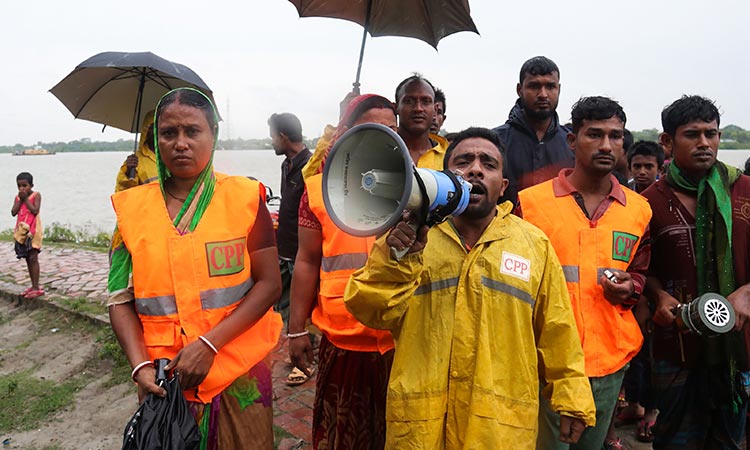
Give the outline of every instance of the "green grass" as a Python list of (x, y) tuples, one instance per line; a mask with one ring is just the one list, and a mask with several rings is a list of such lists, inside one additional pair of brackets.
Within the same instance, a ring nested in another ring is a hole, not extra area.
[(81, 332), (92, 336), (97, 344), (97, 356), (86, 364), (92, 371), (103, 362), (110, 362), (113, 367), (107, 369), (108, 380), (103, 383), (105, 388), (111, 387), (121, 383), (130, 381), (130, 365), (116, 338), (110, 326), (97, 325), (81, 318), (71, 316), (62, 312), (55, 312), (42, 308), (34, 311), (31, 316), (38, 323), (40, 330), (48, 330), (57, 327), (59, 333)]
[(73, 311), (88, 314), (98, 315), (107, 313), (107, 306), (100, 303), (90, 301), (84, 297), (72, 298), (65, 297), (55, 301)]
[(276, 425), (273, 425), (274, 443), (274, 448), (278, 448), (278, 446), (283, 439), (289, 437), (293, 437), (293, 435), (292, 435), (282, 428)]
[(0, 410), (0, 429), (25, 431), (33, 429), (53, 414), (71, 404), (77, 391), (86, 384), (83, 376), (78, 376), (60, 384), (47, 380), (39, 379), (31, 375), (31, 370), (24, 371), (0, 376), (0, 402), (3, 406)]
[(77, 332), (94, 335), (103, 327), (84, 319), (59, 310), (54, 310), (42, 307), (35, 309), (28, 314), (36, 323), (40, 332), (47, 332), (53, 329), (57, 329), (56, 332), (65, 333), (72, 333)]
[(100, 346), (98, 354), (98, 359), (112, 361), (113, 366), (109, 373), (111, 377), (104, 383), (104, 387), (107, 388), (126, 382), (130, 382), (131, 378), (131, 370), (130, 365), (111, 328), (106, 327), (97, 332), (96, 341)]
[[(47, 331), (57, 327), (58, 333), (67, 333), (80, 332), (91, 336), (97, 342), (97, 354), (95, 358), (87, 362), (86, 366), (93, 372), (103, 363), (108, 365), (105, 376), (109, 377), (103, 384), (106, 389), (121, 383), (130, 381), (130, 366), (110, 326), (97, 325), (87, 320), (58, 311), (54, 311), (44, 308), (39, 308), (30, 313), (30, 317), (35, 320), (39, 329)], [(32, 342), (20, 344), (28, 346)]]
[[(85, 227), (74, 227), (54, 222), (49, 225), (45, 226), (43, 232), (45, 245), (60, 246), (67, 248), (72, 248), (85, 249), (99, 251), (106, 251), (109, 249), (111, 234), (104, 232), (94, 231)], [(0, 230), (0, 241), (13, 242), (13, 229)]]
[[(130, 380), (130, 367), (111, 328), (93, 324), (83, 319), (43, 308), (39, 308), (27, 313), (35, 322), (39, 332), (47, 332), (55, 327), (60, 334), (79, 332), (90, 335), (97, 341), (97, 354), (85, 363), (87, 375), (80, 375), (61, 383), (39, 379), (33, 376), (33, 369), (0, 376), (0, 430), (12, 431), (13, 430), (24, 431), (36, 428), (57, 412), (73, 404), (76, 393), (92, 381), (91, 373), (99, 373), (108, 378), (103, 384), (107, 388)], [(57, 443), (42, 448), (50, 450), (61, 448)], [(24, 342), (17, 347), (23, 348), (33, 342)]]

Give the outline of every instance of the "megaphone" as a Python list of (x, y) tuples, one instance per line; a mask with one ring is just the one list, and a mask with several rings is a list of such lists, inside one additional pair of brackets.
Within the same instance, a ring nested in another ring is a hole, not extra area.
[(388, 127), (373, 123), (366, 123), (354, 127), (343, 134), (332, 148), (324, 166), (322, 184), (324, 205), (329, 216), (336, 226), (347, 233), (356, 236), (371, 236), (381, 234), (397, 224), (404, 210), (415, 212), (419, 220), (418, 226), (425, 224), (431, 226), (444, 220), (450, 215), (460, 215), (468, 206), (471, 184), (449, 171), (437, 171), (414, 167), (407, 147), (401, 138)]
[(729, 332), (734, 328), (736, 321), (736, 313), (733, 307), (726, 298), (716, 293), (707, 293), (686, 304), (680, 304), (673, 308), (673, 314), (675, 314), (677, 327), (680, 331), (688, 331), (700, 335), (712, 336)]

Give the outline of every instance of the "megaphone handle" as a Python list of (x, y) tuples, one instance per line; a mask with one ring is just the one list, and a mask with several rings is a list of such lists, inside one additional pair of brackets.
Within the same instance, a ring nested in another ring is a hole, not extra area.
[[(130, 181), (131, 180), (135, 179), (136, 175), (136, 169), (135, 167), (131, 167), (127, 169), (126, 174), (126, 175)], [(136, 155), (134, 151), (132, 155)]]
[[(393, 247), (390, 247), (390, 249), (391, 257), (397, 261), (400, 261), (409, 250), (410, 248), (411, 247), (402, 249), (404, 250), (399, 250)], [(415, 232), (416, 233), (419, 227), (418, 224), (412, 223), (407, 224), (412, 228)]]

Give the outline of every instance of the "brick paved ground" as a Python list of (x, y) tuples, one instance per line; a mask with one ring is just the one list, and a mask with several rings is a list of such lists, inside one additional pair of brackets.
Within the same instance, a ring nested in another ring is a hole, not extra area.
[[(106, 285), (108, 261), (105, 253), (47, 246), (40, 254), (40, 281), (47, 294), (44, 298), (56, 302), (61, 298), (84, 299), (93, 303), (103, 304), (106, 298)], [(311, 450), (311, 428), (312, 418), (311, 409), (314, 398), (315, 379), (300, 386), (292, 387), (286, 386), (285, 381), (290, 369), (286, 339), (282, 337), (279, 345), (272, 355), (272, 370), (275, 396), (274, 409), (274, 424), (283, 429), (292, 436), (284, 438), (279, 445), (279, 450)], [(0, 289), (17, 294), (30, 284), (25, 263), (14, 258), (13, 243), (0, 242), (0, 284)], [(650, 445), (637, 442), (634, 436), (634, 426), (619, 428), (618, 433), (623, 441), (626, 449), (641, 450), (651, 449)], [(104, 321), (109, 321), (105, 314), (94, 318)]]
[[(103, 304), (106, 300), (106, 284), (108, 269), (108, 261), (106, 253), (46, 246), (39, 255), (40, 265), (40, 282), (47, 294), (44, 298), (56, 302), (65, 298), (78, 299), (83, 298), (93, 303)], [(312, 407), (314, 396), (315, 380), (311, 380), (300, 386), (290, 387), (285, 384), (286, 378), (290, 371), (286, 338), (281, 337), (279, 346), (272, 354), (272, 368), (274, 391), (274, 424), (282, 428), (292, 436), (282, 439), (278, 450), (311, 450)], [(25, 262), (15, 259), (13, 251), (13, 243), (0, 241), (0, 289), (17, 294), (30, 284)], [(106, 315), (98, 315), (96, 319), (109, 322)]]

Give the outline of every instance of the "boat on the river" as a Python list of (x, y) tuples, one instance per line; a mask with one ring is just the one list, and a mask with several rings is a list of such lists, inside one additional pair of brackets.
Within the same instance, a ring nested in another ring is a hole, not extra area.
[(12, 154), (15, 156), (40, 155), (54, 155), (55, 153), (54, 151), (50, 151), (42, 148), (35, 147), (35, 148), (26, 149), (13, 152)]

